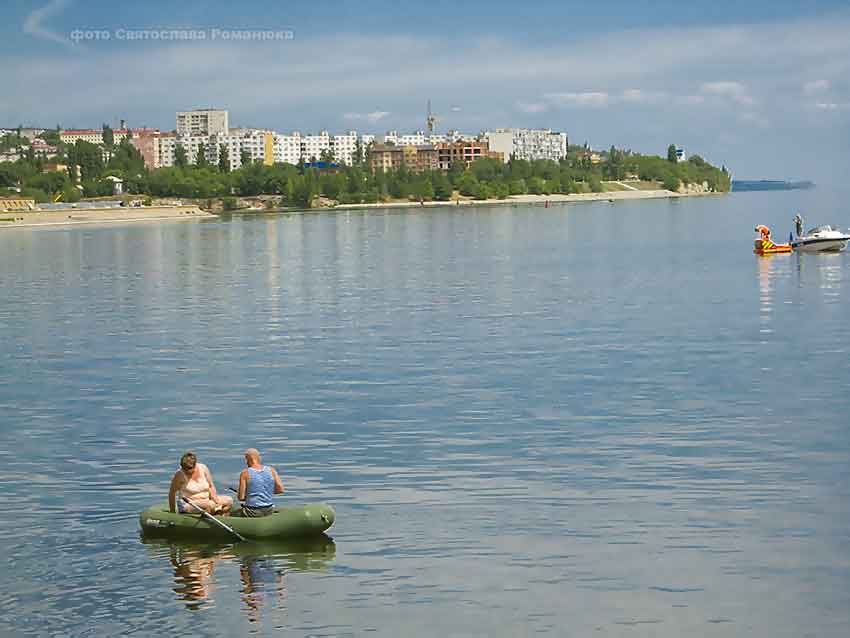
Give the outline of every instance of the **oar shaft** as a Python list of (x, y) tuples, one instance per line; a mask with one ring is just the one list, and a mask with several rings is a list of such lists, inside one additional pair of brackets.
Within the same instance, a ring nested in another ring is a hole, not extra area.
[(182, 497), (182, 501), (196, 510), (206, 519), (211, 521), (228, 532), (240, 541), (245, 541), (246, 539), (233, 529), (207, 512), (202, 508), (184, 497)]

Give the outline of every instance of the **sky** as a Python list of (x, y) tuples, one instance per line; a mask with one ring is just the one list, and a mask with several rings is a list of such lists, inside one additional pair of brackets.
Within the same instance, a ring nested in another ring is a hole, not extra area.
[[(212, 0), (106, 2), (99, 0), (0, 0), (0, 57), (5, 90), (0, 91), (0, 127), (27, 126), (98, 127), (103, 123), (174, 129), (175, 111), (206, 107), (228, 108), (231, 126), (251, 126), (304, 133), (321, 131), (405, 132), (423, 129), (429, 98), (440, 130), (478, 131), (500, 127), (550, 128), (568, 133), (571, 144), (588, 142), (594, 148), (619, 147), (663, 155), (671, 142), (731, 169), (736, 178), (811, 179), (819, 183), (850, 184), (850, 5), (846, 2), (772, 0), (619, 2), (433, 0), (406, 3), (377, 0), (219, 2)], [(204, 35), (191, 40), (151, 39), (161, 29), (185, 29)], [(248, 41), (228, 37), (233, 30), (272, 31), (276, 40)]]

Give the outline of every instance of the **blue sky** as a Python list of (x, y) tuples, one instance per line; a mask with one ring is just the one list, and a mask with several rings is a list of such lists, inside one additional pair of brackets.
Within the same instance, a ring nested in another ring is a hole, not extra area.
[[(671, 141), (733, 169), (736, 176), (806, 178), (839, 184), (850, 178), (850, 9), (845, 2), (680, 2), (450, 2), (443, 0), (403, 4), (385, 0), (239, 3), (153, 0), (122, 4), (85, 0), (6, 0), (0, 23), (0, 50), (7, 89), (0, 94), (0, 125), (95, 126), (122, 118), (137, 126), (174, 127), (174, 111), (210, 105), (229, 108), (232, 124), (288, 130), (371, 131), (422, 129), (427, 99), (441, 118), (440, 127), (471, 131), (502, 126), (547, 127), (568, 132), (571, 141), (662, 153)], [(131, 42), (117, 37), (120, 29), (291, 29), (293, 39), (275, 42), (196, 41), (192, 42)], [(75, 29), (109, 32), (109, 41), (71, 42)]]

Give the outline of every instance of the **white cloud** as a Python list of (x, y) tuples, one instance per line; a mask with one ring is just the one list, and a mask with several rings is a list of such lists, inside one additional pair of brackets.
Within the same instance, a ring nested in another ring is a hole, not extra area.
[(807, 82), (803, 85), (803, 91), (806, 95), (810, 95), (830, 90), (831, 85), (829, 81), (824, 79), (820, 79)]
[(522, 112), (528, 114), (538, 114), (547, 112), (549, 110), (549, 106), (542, 102), (534, 102), (530, 103), (524, 102), (517, 102), (517, 108)]
[(43, 39), (69, 46), (73, 44), (70, 39), (61, 34), (57, 33), (53, 31), (42, 23), (49, 18), (62, 12), (63, 9), (70, 4), (70, 0), (50, 0), (47, 4), (40, 8), (34, 10), (26, 16), (22, 28), (24, 33)]
[(850, 103), (823, 102), (819, 102), (815, 103), (815, 108), (826, 111), (835, 111), (844, 110), (850, 108)]
[(677, 105), (690, 106), (694, 106), (701, 105), (705, 103), (705, 97), (701, 95), (681, 95), (676, 97), (674, 101)]
[(746, 87), (741, 83), (733, 81), (717, 81), (703, 83), (700, 88), (703, 93), (707, 93), (721, 95), (738, 95), (746, 93)]
[(643, 104), (655, 104), (669, 101), (670, 97), (668, 93), (663, 91), (657, 91), (632, 88), (623, 91), (620, 98), (624, 103)]
[(749, 106), (755, 104), (755, 100), (749, 93), (748, 86), (736, 81), (716, 81), (701, 84), (700, 89), (703, 94), (714, 96), (725, 99), (728, 99), (739, 104)]
[(355, 113), (349, 112), (344, 114), (343, 118), (347, 120), (364, 120), (374, 124), (388, 116), (391, 112), (376, 110), (368, 113)]
[(607, 106), (609, 101), (609, 96), (607, 92), (595, 91), (588, 91), (586, 92), (573, 92), (551, 93), (545, 94), (544, 98), (553, 105), (558, 106), (571, 106), (595, 108), (603, 108)]

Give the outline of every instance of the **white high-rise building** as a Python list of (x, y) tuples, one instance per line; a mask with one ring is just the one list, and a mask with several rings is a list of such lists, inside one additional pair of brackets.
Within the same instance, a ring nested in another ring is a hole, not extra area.
[(298, 164), (302, 158), (301, 143), (301, 136), (299, 132), (294, 132), (289, 135), (275, 133), (274, 138), (274, 162), (279, 163)]
[(510, 128), (484, 132), (483, 138), (487, 140), (490, 150), (502, 152), (506, 163), (512, 157), (525, 160), (537, 160), (541, 159), (557, 161), (567, 156), (568, 139), (566, 134), (552, 131), (548, 129), (537, 130)]
[(176, 131), (178, 135), (228, 135), (229, 131), (228, 116), (228, 110), (208, 109), (199, 109), (195, 110), (176, 113)]

